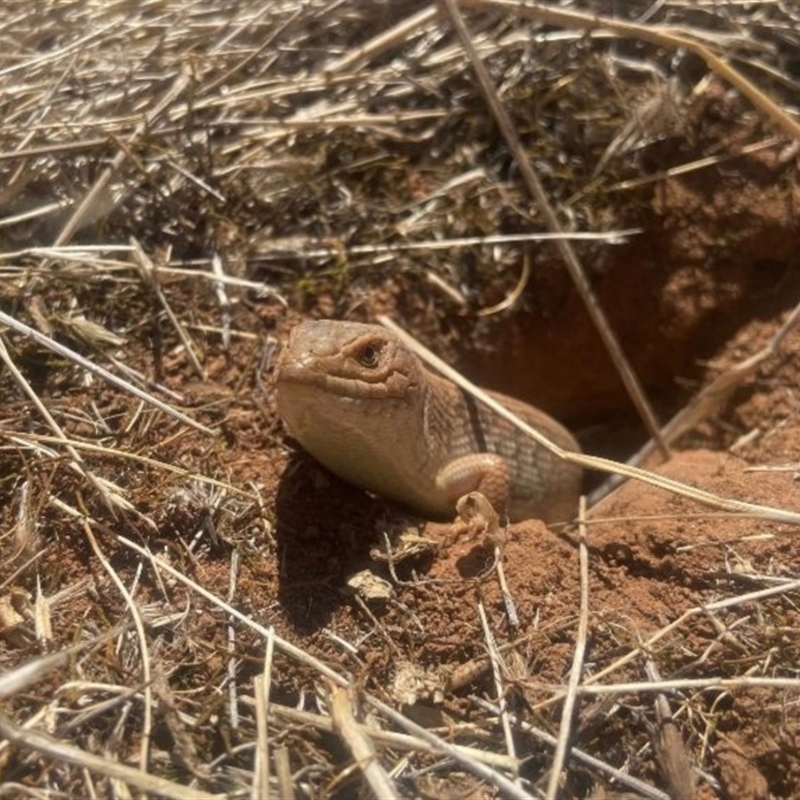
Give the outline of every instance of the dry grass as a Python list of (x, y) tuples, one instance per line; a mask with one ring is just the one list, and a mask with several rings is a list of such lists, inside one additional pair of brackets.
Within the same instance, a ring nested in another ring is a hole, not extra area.
[[(344, 638), (313, 654), (267, 624), (280, 599), (258, 596), (259, 560), (277, 564), (273, 504), (242, 465), (257, 447), (278, 441), (264, 386), (276, 344), (273, 330), (287, 308), (339, 316), (380, 306), (390, 287), (409, 319), (458, 312), (469, 318), (519, 296), (517, 263), (540, 220), (477, 90), (468, 60), (445, 15), (434, 4), (329, 0), (217, 3), (167, 1), (5, 0), (0, 18), (0, 213), (0, 397), (0, 497), (2, 501), (0, 604), (0, 796), (307, 796), (353, 796), (360, 771), (375, 796), (420, 796), (423, 790), (525, 798), (559, 793), (559, 774), (532, 776), (509, 731), (548, 743), (580, 778), (568, 792), (597, 781), (659, 799), (682, 784), (668, 765), (688, 763), (678, 736), (655, 750), (666, 777), (632, 776), (607, 764), (602, 745), (582, 737), (594, 752), (568, 747), (568, 719), (560, 742), (519, 713), (477, 697), (470, 722), (443, 721), (434, 732), (400, 714), (386, 687), (363, 688), (367, 675)], [(697, 116), (701, 86), (731, 80), (702, 54), (725, 58), (748, 102), (753, 121), (736, 151), (787, 145), (800, 101), (797, 82), (800, 18), (789, 3), (665, 2), (577, 3), (579, 12), (606, 14), (624, 4), (627, 27), (590, 27), (535, 4), (463, 3), (471, 37), (560, 221), (581, 257), (593, 256), (641, 220), (651, 184), (666, 174), (650, 148), (673, 137), (685, 151), (684, 173), (729, 159), (728, 150), (700, 162), (686, 133)], [(674, 655), (655, 649), (664, 639), (678, 651), (681, 627), (701, 617), (727, 635), (739, 605), (778, 616), (789, 608), (758, 605), (797, 591), (797, 581), (697, 607), (638, 643), (624, 642), (582, 682), (577, 658), (569, 704), (597, 694), (640, 698), (637, 714), (654, 714), (650, 695), (672, 698), (675, 717), (692, 717), (695, 691), (797, 690), (790, 645), (783, 650), (744, 614), (739, 631), (743, 662), (768, 662), (773, 679), (705, 658), (703, 678), (599, 685), (634, 661), (660, 659), (662, 673)], [(540, 714), (564, 703), (566, 687), (531, 683), (523, 705)], [(508, 652), (494, 657), (496, 695), (507, 691)], [(627, 745), (650, 751), (646, 726), (633, 725)], [(221, 376), (255, 398), (244, 403), (213, 384)], [(237, 324), (243, 309), (258, 303), (260, 330)], [(695, 48), (676, 52), (674, 36)], [(606, 702), (597, 716), (620, 710)]]

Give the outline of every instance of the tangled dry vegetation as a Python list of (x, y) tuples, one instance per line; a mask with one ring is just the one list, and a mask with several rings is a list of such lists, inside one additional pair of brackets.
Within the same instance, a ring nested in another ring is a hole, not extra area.
[[(162, 796), (167, 797), (383, 797), (694, 796), (699, 782), (705, 797), (791, 796), (800, 789), (797, 761), (797, 572), (699, 599), (643, 632), (585, 606), (588, 566), (564, 601), (575, 611), (542, 617), (534, 599), (514, 625), (503, 594), (473, 578), (438, 574), (429, 538), (412, 534), (411, 568), (395, 555), (381, 577), (389, 601), (345, 593), (343, 577), (364, 564), (388, 517), (342, 486), (326, 507), (279, 491), (288, 456), (268, 383), (279, 339), (303, 315), (368, 318), (387, 311), (446, 346), (459, 335), (503, 324), (503, 311), (526, 306), (525, 275), (562, 268), (530, 245), (548, 231), (479, 86), (451, 3), (320, 0), (225, 3), (181, 0), (5, 0), (0, 15), (0, 331), (0, 561), (0, 794), (6, 797)], [(580, 2), (556, 4), (463, 0), (459, 8), (521, 146), (579, 259), (602, 266), (610, 248), (650, 222), (653, 194), (667, 178), (767, 152), (788, 166), (796, 159), (800, 14), (791, 2)], [(758, 693), (745, 724), (778, 718), (770, 757), (730, 744), (732, 695), (747, 688)], [(553, 537), (540, 581), (546, 583), (577, 552)], [(707, 652), (690, 652), (688, 629), (701, 627)], [(459, 607), (483, 621), (462, 625)], [(737, 625), (736, 658), (725, 650)], [(755, 616), (731, 620), (741, 606)]]

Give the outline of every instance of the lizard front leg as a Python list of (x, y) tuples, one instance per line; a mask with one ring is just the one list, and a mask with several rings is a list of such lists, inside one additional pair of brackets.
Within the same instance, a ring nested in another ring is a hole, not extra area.
[(471, 492), (479, 492), (485, 496), (497, 512), (502, 515), (506, 511), (511, 489), (511, 472), (508, 462), (501, 456), (489, 453), (474, 453), (454, 459), (439, 470), (436, 479), (437, 488), (444, 492), (454, 510), (458, 499)]

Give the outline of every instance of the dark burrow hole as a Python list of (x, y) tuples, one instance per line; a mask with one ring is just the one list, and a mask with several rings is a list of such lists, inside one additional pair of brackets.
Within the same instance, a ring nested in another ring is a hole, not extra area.
[[(619, 250), (613, 263), (592, 278), (594, 289), (622, 348), (633, 367), (662, 425), (687, 403), (716, 373), (708, 373), (705, 365), (719, 355), (726, 343), (751, 321), (774, 318), (795, 305), (800, 295), (800, 269), (789, 253), (800, 250), (800, 235), (794, 230), (780, 241), (780, 258), (767, 258), (768, 251), (735, 264), (726, 258), (699, 264), (674, 264), (667, 259), (651, 257), (660, 250), (657, 241)], [(458, 367), (477, 384), (517, 397), (540, 407), (564, 423), (578, 437), (585, 452), (625, 461), (648, 439), (647, 434), (564, 268), (554, 263), (539, 271), (528, 288), (529, 302), (524, 310), (466, 331), (457, 345)], [(751, 356), (764, 345), (756, 342), (741, 357)]]

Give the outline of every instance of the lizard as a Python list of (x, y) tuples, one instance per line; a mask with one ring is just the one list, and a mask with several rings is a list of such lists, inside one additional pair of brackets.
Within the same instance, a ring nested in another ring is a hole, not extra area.
[[(474, 490), (483, 493), (498, 512), (513, 521), (538, 517), (546, 522), (567, 521), (575, 515), (583, 472), (552, 453), (446, 379), (433, 372), (391, 332), (377, 325), (340, 321), (304, 321), (293, 328), (276, 364), (276, 391), (278, 412), (291, 436), (318, 461), (343, 480), (370, 492), (399, 502), (433, 518), (453, 517), (458, 499)], [(562, 449), (578, 452), (578, 444), (566, 429), (542, 411), (518, 400), (490, 391), (495, 398)]]

